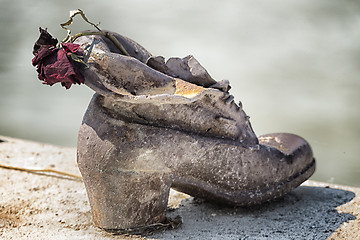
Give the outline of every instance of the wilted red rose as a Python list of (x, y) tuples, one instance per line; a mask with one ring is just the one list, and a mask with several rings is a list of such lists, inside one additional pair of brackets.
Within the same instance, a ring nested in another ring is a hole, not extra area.
[(56, 47), (57, 40), (52, 38), (52, 36), (45, 30), (40, 28), (40, 37), (36, 42), (34, 46), (34, 52), (33, 52), (35, 56), (32, 60), (33, 66), (37, 66), (38, 78), (43, 81), (43, 83), (51, 86), (52, 85), (58, 82), (68, 90), (72, 84), (79, 84), (84, 83), (84, 78), (79, 70), (80, 64), (74, 61), (71, 55), (76, 55), (77, 57), (81, 57), (85, 54), (78, 44), (68, 43), (63, 43), (61, 48)]

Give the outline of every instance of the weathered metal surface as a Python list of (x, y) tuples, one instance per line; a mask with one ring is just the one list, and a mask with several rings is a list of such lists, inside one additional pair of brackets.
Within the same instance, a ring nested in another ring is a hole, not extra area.
[(85, 115), (79, 132), (78, 151), (78, 164), (84, 179), (96, 226), (107, 229), (121, 229), (137, 227), (161, 221), (164, 217), (170, 187), (188, 194), (224, 204), (243, 206), (261, 203), (282, 196), (296, 187), (311, 176), (315, 169), (315, 163), (310, 146), (304, 139), (293, 134), (279, 133), (256, 137), (249, 122), (249, 118), (240, 106), (234, 103), (233, 98), (228, 92), (230, 87), (228, 81), (216, 82), (198, 62), (191, 56), (181, 59), (172, 59), (166, 63), (162, 57), (153, 57), (143, 48), (135, 42), (116, 34), (116, 36), (132, 57), (123, 56), (116, 52), (112, 43), (100, 37), (83, 37), (77, 40), (88, 52), (87, 61), (90, 67), (84, 73), (87, 85), (96, 91)]

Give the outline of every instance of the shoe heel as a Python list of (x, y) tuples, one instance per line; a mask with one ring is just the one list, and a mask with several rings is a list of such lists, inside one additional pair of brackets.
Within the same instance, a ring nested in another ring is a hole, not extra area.
[(137, 226), (144, 226), (152, 223), (159, 222), (165, 218), (165, 213), (170, 189), (167, 178), (164, 174), (156, 173), (141, 173), (133, 171), (119, 171), (110, 173), (99, 173), (97, 177), (86, 175), (83, 176), (93, 214), (93, 222), (99, 227), (105, 229), (125, 229)]
[(132, 165), (138, 157), (133, 155), (127, 158), (126, 154), (112, 153), (113, 145), (102, 144), (92, 130), (85, 125), (81, 127), (85, 131), (89, 130), (87, 135), (79, 134), (78, 155), (77, 154), (78, 166), (83, 177), (93, 215), (93, 221), (97, 227), (109, 230), (120, 229), (126, 229), (135, 227), (144, 226), (164, 220), (167, 206), (171, 182), (169, 172), (165, 169), (150, 169), (145, 166), (138, 165), (135, 167)]

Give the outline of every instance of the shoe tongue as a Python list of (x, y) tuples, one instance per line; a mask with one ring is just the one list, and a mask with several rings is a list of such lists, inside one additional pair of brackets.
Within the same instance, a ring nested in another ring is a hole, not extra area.
[(178, 78), (197, 85), (202, 86), (207, 88), (217, 83), (209, 74), (206, 70), (193, 56), (189, 55), (189, 56), (182, 58), (170, 58), (165, 64), (165, 60), (163, 56), (150, 57), (146, 64), (152, 68), (165, 74), (173, 77)]

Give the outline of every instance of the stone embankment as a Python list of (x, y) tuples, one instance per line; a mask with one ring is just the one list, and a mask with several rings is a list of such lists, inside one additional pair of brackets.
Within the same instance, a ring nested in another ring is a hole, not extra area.
[(87, 200), (86, 191), (76, 165), (76, 149), (32, 142), (0, 136), (0, 193), (0, 239), (7, 239), (255, 239), (360, 239), (360, 189), (351, 187), (308, 181), (281, 199), (263, 205), (246, 208), (233, 208), (223, 207), (207, 203), (184, 194), (172, 191), (170, 196), (168, 216), (174, 218), (180, 214), (184, 223), (176, 229), (158, 232), (146, 236), (116, 235), (97, 228), (92, 224), (90, 208)]

